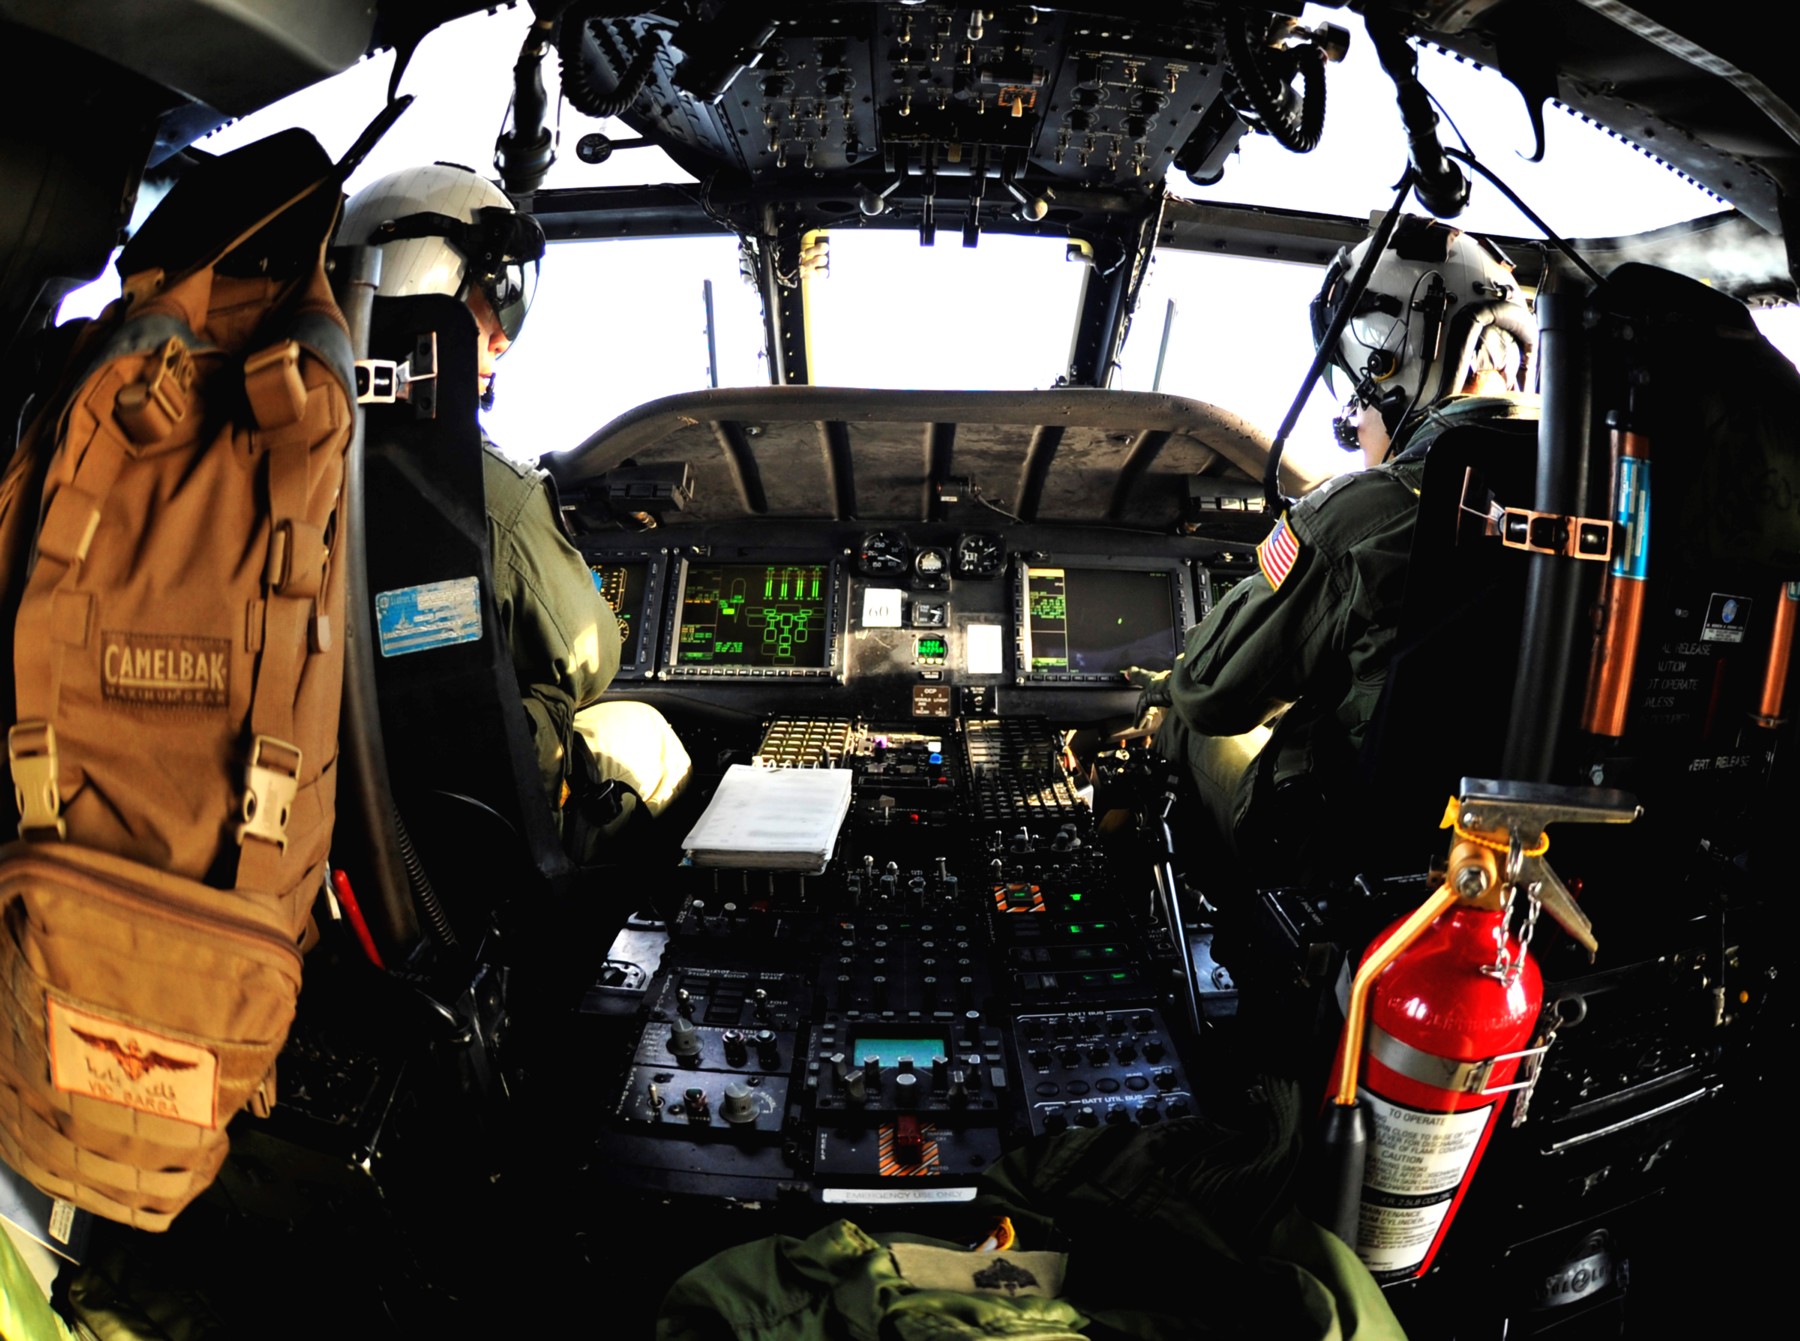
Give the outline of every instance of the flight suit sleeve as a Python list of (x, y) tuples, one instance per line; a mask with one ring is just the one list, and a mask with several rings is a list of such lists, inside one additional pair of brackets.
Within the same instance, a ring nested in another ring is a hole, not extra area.
[(1297, 556), (1277, 587), (1262, 570), (1237, 584), (1191, 633), (1169, 679), (1171, 710), (1193, 731), (1210, 736), (1235, 736), (1254, 729), (1300, 696), (1331, 646), (1340, 609), (1330, 558), (1302, 539)]
[(1193, 731), (1212, 736), (1235, 736), (1260, 725), (1304, 694), (1318, 697), (1317, 709), (1328, 712), (1347, 689), (1353, 694), (1378, 693), (1404, 580), (1416, 503), (1416, 469), (1382, 468), (1336, 477), (1294, 506), (1258, 551), (1259, 571), (1236, 586), (1191, 634), (1170, 678), (1172, 711)]
[(498, 615), (508, 641), (548, 795), (558, 797), (565, 766), (563, 755), (576, 711), (598, 700), (619, 671), (622, 639), (616, 616), (594, 585), (590, 569), (556, 524), (548, 492), (536, 474), (521, 475), (508, 464), (490, 458), (487, 470), (489, 503), (488, 522)]

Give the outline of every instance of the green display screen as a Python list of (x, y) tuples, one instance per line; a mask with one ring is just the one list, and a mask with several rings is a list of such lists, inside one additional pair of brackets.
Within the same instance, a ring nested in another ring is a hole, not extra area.
[(917, 642), (917, 657), (922, 660), (945, 660), (948, 655), (948, 644), (946, 639), (940, 636), (920, 637)]
[(689, 566), (683, 591), (675, 665), (694, 666), (824, 669), (830, 641), (826, 625), (830, 596), (830, 568), (822, 564), (694, 564)]
[(1133, 666), (1156, 670), (1170, 668), (1178, 645), (1171, 577), (1166, 570), (1144, 571), (1095, 568), (1033, 567), (1026, 572), (1025, 600), (1031, 671), (1038, 675), (1111, 675)]
[(621, 665), (632, 668), (637, 662), (645, 584), (649, 566), (646, 561), (596, 562), (590, 565), (596, 587), (609, 604), (618, 620), (622, 646)]
[(858, 1038), (851, 1045), (850, 1058), (859, 1066), (870, 1057), (875, 1057), (884, 1069), (895, 1068), (903, 1057), (910, 1060), (915, 1067), (922, 1070), (928, 1068), (933, 1058), (950, 1055), (943, 1038)]

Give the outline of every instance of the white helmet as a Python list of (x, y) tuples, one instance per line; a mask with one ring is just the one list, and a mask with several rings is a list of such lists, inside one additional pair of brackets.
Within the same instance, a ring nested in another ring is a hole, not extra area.
[[(1363, 405), (1379, 408), (1391, 433), (1408, 412), (1461, 390), (1467, 376), (1475, 371), (1498, 370), (1513, 391), (1528, 385), (1530, 356), (1535, 344), (1535, 325), (1507, 257), (1492, 242), (1431, 219), (1403, 216), (1331, 354), (1331, 362), (1351, 377), (1351, 396)], [(1340, 249), (1310, 310), (1315, 343), (1323, 337), (1371, 243), (1366, 241), (1352, 250)]]
[(339, 244), (380, 246), (382, 254), (381, 295), (391, 297), (443, 293), (463, 300), (477, 287), (485, 296), (509, 342), (517, 337), (535, 290), (545, 239), (535, 219), (518, 213), (504, 192), (466, 167), (439, 163), (389, 174), (360, 191), (348, 202), (338, 236)]

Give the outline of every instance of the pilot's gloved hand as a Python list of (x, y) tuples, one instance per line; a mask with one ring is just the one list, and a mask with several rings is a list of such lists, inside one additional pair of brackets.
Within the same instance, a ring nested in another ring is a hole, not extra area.
[(1139, 690), (1138, 708), (1140, 716), (1150, 707), (1167, 707), (1171, 704), (1170, 687), (1171, 672), (1167, 670), (1155, 671), (1133, 666), (1120, 673), (1128, 682)]
[(1114, 740), (1127, 740), (1145, 737), (1154, 737), (1171, 702), (1170, 671), (1152, 671), (1139, 667), (1131, 667), (1121, 672), (1122, 676), (1139, 691), (1133, 726), (1115, 736)]

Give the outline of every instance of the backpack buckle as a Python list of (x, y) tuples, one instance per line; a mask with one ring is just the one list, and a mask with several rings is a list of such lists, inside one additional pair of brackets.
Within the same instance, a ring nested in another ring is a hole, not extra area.
[(15, 724), (8, 732), (8, 752), (14, 788), (15, 802), (20, 815), (19, 836), (26, 839), (48, 837), (51, 830), (59, 840), (66, 837), (66, 822), (60, 817), (60, 799), (57, 781), (57, 749), (54, 728), (49, 722), (38, 721)]
[(241, 846), (247, 837), (275, 844), (284, 851), (287, 844), (285, 829), (297, 791), (302, 752), (297, 746), (270, 736), (257, 735), (254, 739), (246, 772), (246, 782), (241, 811), (244, 822), (237, 827), (237, 840)]
[(244, 362), (244, 380), (247, 398), (259, 429), (270, 431), (297, 423), (304, 414), (307, 396), (299, 365), (301, 349), (297, 341), (291, 339), (250, 355)]
[(178, 337), (170, 337), (156, 353), (144, 378), (121, 388), (115, 397), (115, 415), (133, 443), (143, 447), (160, 441), (185, 417), (189, 406), (189, 392), (195, 376), (194, 363), (187, 347)]

